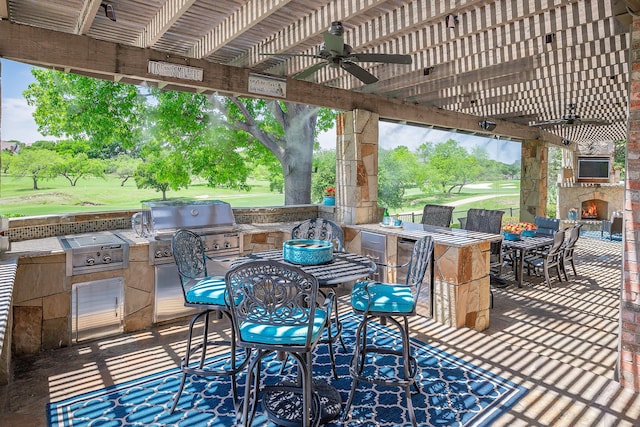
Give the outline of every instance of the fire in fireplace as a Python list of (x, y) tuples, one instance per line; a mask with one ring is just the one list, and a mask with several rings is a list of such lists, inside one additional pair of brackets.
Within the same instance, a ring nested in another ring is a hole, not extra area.
[(581, 217), (584, 219), (597, 219), (598, 215), (597, 211), (597, 207), (595, 203), (591, 202), (587, 204), (586, 209), (584, 209), (583, 208)]
[(598, 199), (590, 199), (582, 202), (581, 207), (581, 219), (592, 220), (602, 220), (607, 219), (608, 209), (608, 204), (606, 201)]

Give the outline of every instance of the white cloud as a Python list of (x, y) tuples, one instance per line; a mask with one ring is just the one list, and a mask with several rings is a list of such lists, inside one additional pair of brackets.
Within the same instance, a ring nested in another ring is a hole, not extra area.
[(0, 136), (2, 140), (16, 140), (28, 144), (32, 143), (38, 140), (49, 139), (53, 139), (48, 137), (44, 137), (38, 132), (37, 127), (32, 115), (36, 108), (29, 106), (24, 98), (2, 98), (2, 121), (0, 131)]

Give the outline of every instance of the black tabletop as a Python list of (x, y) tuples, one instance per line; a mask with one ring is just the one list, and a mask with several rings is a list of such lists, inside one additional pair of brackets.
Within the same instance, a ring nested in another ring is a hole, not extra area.
[[(306, 272), (315, 276), (320, 285), (335, 285), (353, 280), (363, 279), (376, 271), (376, 264), (365, 256), (347, 252), (334, 252), (332, 261), (324, 264), (316, 265), (304, 265), (290, 264), (299, 267)], [(232, 267), (244, 262), (252, 260), (271, 260), (284, 262), (282, 250), (278, 249), (247, 254), (234, 260)]]

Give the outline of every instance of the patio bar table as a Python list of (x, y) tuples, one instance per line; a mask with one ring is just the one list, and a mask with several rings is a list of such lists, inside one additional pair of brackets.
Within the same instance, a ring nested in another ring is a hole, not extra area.
[[(266, 260), (277, 261), (294, 265), (311, 274), (318, 280), (319, 285), (334, 285), (364, 278), (375, 272), (377, 267), (373, 261), (365, 256), (347, 252), (334, 252), (332, 260), (324, 264), (314, 265), (301, 265), (289, 263), (283, 259), (283, 249), (276, 249), (247, 254), (237, 258), (232, 263), (232, 267), (247, 261)], [(342, 408), (342, 402), (340, 394), (337, 389), (322, 380), (314, 379), (314, 386), (323, 404), (321, 410), (321, 425), (334, 419), (339, 415)], [(274, 407), (265, 407), (271, 418), (281, 422), (281, 425), (295, 424), (295, 413), (283, 413), (282, 406), (287, 406), (292, 411), (296, 411), (297, 407), (293, 404), (287, 405), (278, 405), (279, 402), (274, 402)], [(283, 398), (288, 397), (283, 392)]]
[(539, 237), (521, 237), (520, 240), (503, 240), (503, 249), (512, 249), (516, 255), (514, 260), (515, 262), (514, 270), (517, 286), (522, 288), (524, 264), (524, 259), (527, 253), (534, 250), (552, 245), (553, 243), (553, 237)]

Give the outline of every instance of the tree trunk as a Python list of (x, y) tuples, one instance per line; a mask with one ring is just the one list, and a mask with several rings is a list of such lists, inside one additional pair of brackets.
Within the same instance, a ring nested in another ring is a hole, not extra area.
[(307, 204), (311, 203), (311, 180), (313, 153), (314, 135), (317, 113), (317, 109), (298, 104), (287, 104), (287, 108), (289, 123), (285, 128), (286, 149), (282, 161), (284, 178), (285, 198), (285, 205)]
[(38, 190), (37, 179), (37, 177), (35, 176), (32, 177), (33, 183), (33, 190)]

